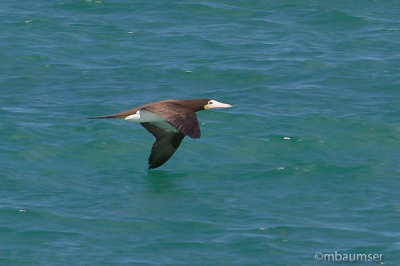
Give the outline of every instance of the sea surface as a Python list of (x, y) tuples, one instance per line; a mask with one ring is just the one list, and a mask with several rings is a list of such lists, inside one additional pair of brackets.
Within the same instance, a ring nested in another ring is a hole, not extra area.
[[(292, 0), (268, 1), (220, 1), (36, 0), (0, 1), (0, 265), (364, 265), (361, 261), (350, 263), (344, 262), (344, 254), (382, 254), (382, 261), (369, 261), (369, 265), (400, 265), (400, 1), (343, 0), (331, 1)], [(202, 135), (200, 139), (185, 138), (175, 155), (163, 167), (147, 171), (147, 161), (154, 138), (142, 126), (119, 120), (87, 120), (89, 116), (105, 115), (126, 110), (142, 104), (168, 98), (179, 99), (208, 98), (232, 104), (233, 108), (198, 112)], [(336, 263), (317, 256), (336, 253)]]

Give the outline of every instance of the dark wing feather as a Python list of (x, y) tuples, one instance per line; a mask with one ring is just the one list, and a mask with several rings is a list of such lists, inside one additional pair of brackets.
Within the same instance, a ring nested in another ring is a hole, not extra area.
[(148, 163), (149, 165), (149, 169), (156, 168), (162, 165), (170, 159), (175, 152), (179, 146), (184, 136), (182, 133), (173, 131), (167, 131), (158, 123), (148, 122), (144, 122), (146, 123), (141, 123), (143, 127), (145, 127), (149, 132), (155, 136), (156, 140), (153, 144), (151, 152)]
[(188, 136), (192, 138), (200, 138), (200, 128), (198, 120), (195, 111), (181, 106), (173, 102), (159, 102), (158, 104), (154, 104), (146, 106), (145, 104), (142, 109), (152, 112), (160, 116), (172, 125), (183, 134)]

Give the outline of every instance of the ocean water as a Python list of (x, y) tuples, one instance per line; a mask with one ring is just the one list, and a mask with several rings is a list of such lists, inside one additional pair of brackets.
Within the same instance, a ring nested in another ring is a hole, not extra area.
[[(343, 254), (382, 254), (382, 260), (371, 264), (400, 265), (400, 22), (398, 1), (209, 1), (45, 0), (0, 2), (0, 265), (343, 265)], [(232, 104), (235, 108), (198, 113), (202, 134), (199, 140), (186, 138), (172, 159), (158, 169), (147, 171), (147, 159), (154, 139), (143, 127), (118, 120), (87, 120), (86, 117), (120, 112), (142, 104), (168, 98), (210, 98)], [(318, 254), (340, 253), (335, 262), (318, 260)]]

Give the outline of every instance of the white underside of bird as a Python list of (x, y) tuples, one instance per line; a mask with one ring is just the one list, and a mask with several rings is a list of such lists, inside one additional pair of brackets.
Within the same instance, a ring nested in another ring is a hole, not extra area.
[(179, 132), (176, 128), (169, 123), (163, 118), (151, 112), (144, 110), (138, 110), (135, 114), (127, 116), (124, 120), (135, 123), (144, 123), (149, 122), (154, 123), (158, 126), (164, 129), (165, 131), (170, 132)]

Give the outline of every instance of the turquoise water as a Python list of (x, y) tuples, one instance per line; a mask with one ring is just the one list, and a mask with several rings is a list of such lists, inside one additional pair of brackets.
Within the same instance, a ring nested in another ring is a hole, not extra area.
[[(227, 265), (320, 265), (314, 258), (316, 252), (382, 254), (386, 265), (400, 265), (400, 123), (399, 119), (400, 105), (400, 4), (396, 1), (177, 1), (50, 1), (3, 1), (0, 5), (0, 265), (95, 265), (146, 264)], [(232, 109), (198, 112), (202, 133), (200, 140), (185, 138), (177, 153), (161, 168), (147, 171), (147, 161), (154, 138), (141, 126), (119, 120), (95, 121), (85, 117), (119, 112), (146, 103), (167, 98), (211, 98), (234, 105)]]

